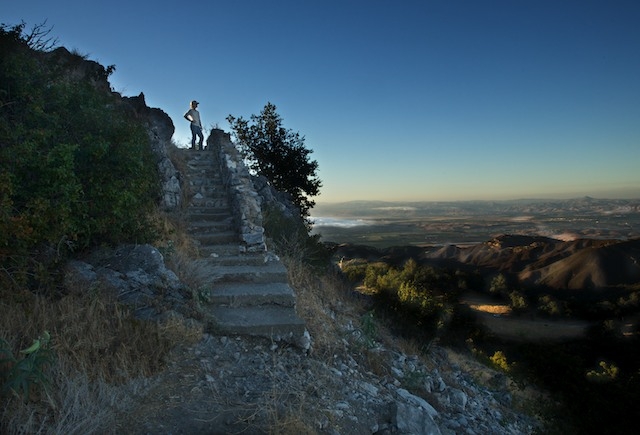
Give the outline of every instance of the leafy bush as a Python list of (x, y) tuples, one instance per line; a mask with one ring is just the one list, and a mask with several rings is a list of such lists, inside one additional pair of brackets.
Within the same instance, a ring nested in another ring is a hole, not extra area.
[(525, 295), (521, 291), (513, 290), (509, 295), (510, 302), (510, 306), (514, 312), (521, 312), (527, 309), (528, 305)]
[(395, 325), (409, 335), (413, 334), (417, 337), (432, 334), (429, 336), (439, 335), (450, 322), (454, 304), (458, 296), (458, 290), (457, 285), (461, 279), (459, 275), (448, 271), (419, 265), (415, 260), (411, 259), (406, 262), (402, 268), (395, 268), (384, 262), (371, 263), (367, 265), (364, 277), (363, 284), (367, 293), (372, 294), (381, 311), (398, 318), (394, 320)]
[(599, 361), (598, 368), (591, 370), (587, 372), (586, 376), (589, 381), (598, 382), (609, 382), (614, 381), (617, 377), (619, 372), (619, 368), (615, 364), (604, 361)]
[(495, 294), (507, 294), (509, 289), (506, 278), (503, 274), (499, 274), (492, 278), (489, 289), (490, 293)]
[(145, 127), (131, 116), (131, 111), (115, 94), (105, 90), (106, 80), (113, 67), (105, 68), (61, 49), (51, 52), (33, 50), (29, 45), (29, 37), (22, 34), (24, 24), (9, 28), (0, 26), (0, 150), (0, 269), (6, 284), (18, 284), (33, 281), (37, 267), (52, 269), (58, 259), (71, 249), (82, 249), (93, 245), (126, 241), (143, 242), (151, 240), (153, 232), (147, 216), (158, 196), (159, 182)]

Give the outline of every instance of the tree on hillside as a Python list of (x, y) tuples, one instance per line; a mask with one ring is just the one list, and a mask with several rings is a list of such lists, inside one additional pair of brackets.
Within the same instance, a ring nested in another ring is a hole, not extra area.
[(304, 144), (305, 138), (298, 133), (282, 127), (282, 119), (276, 111), (276, 106), (271, 103), (267, 103), (259, 115), (251, 115), (250, 120), (246, 120), (241, 117), (237, 118), (231, 115), (227, 117), (236, 140), (238, 148), (243, 155), (250, 169), (259, 175), (263, 176), (277, 189), (289, 194), (293, 202), (300, 210), (301, 216), (305, 218), (309, 216), (309, 211), (315, 204), (311, 197), (319, 195), (321, 182), (317, 175), (318, 163), (310, 158), (311, 150), (306, 148)]

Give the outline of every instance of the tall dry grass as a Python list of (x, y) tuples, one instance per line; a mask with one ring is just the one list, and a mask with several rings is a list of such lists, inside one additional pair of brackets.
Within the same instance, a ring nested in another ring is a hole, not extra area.
[(199, 333), (183, 322), (173, 319), (158, 323), (142, 321), (134, 318), (131, 310), (97, 290), (89, 292), (82, 289), (72, 289), (65, 296), (57, 298), (34, 294), (26, 290), (9, 294), (3, 292), (0, 304), (0, 337), (8, 343), (16, 356), (45, 330), (51, 334), (51, 347), (56, 357), (55, 362), (44, 369), (50, 386), (25, 399), (17, 394), (10, 394), (4, 398), (1, 411), (0, 433), (42, 433), (55, 434), (84, 433), (109, 433), (115, 411), (126, 404), (125, 390), (138, 380), (163, 370), (165, 358), (170, 350), (179, 343), (199, 337)]

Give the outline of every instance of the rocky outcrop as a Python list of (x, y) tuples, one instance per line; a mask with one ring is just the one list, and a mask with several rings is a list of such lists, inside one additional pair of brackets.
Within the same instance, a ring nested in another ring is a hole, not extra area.
[(144, 94), (140, 93), (137, 97), (125, 97), (122, 99), (131, 106), (136, 116), (142, 120), (147, 126), (151, 148), (157, 160), (157, 165), (161, 181), (162, 195), (160, 203), (161, 208), (168, 211), (176, 211), (180, 209), (181, 205), (182, 192), (181, 183), (181, 176), (179, 172), (173, 164), (169, 156), (168, 151), (175, 128), (171, 119), (166, 113), (159, 109), (155, 108), (149, 108), (146, 104)]
[(176, 312), (187, 316), (191, 315), (190, 301), (191, 293), (180, 281), (173, 271), (165, 266), (163, 255), (151, 245), (122, 245), (114, 249), (108, 248), (98, 249), (82, 259), (70, 261), (66, 266), (65, 277), (65, 287), (73, 291), (89, 291), (96, 290), (111, 295), (117, 300), (133, 308), (136, 318), (155, 321), (165, 316), (167, 312)]
[(114, 67), (112, 66), (106, 68), (98, 62), (90, 60), (81, 55), (71, 52), (64, 47), (58, 47), (51, 51), (39, 53), (39, 55), (49, 59), (62, 70), (65, 72), (64, 77), (71, 82), (79, 82), (83, 80), (88, 80), (93, 87), (106, 93), (111, 93), (111, 87), (108, 78)]

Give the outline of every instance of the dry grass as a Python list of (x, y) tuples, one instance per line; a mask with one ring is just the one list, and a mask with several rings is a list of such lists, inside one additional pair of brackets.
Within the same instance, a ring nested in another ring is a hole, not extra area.
[(330, 357), (342, 346), (341, 342), (345, 335), (342, 327), (352, 319), (359, 319), (366, 309), (351, 294), (351, 289), (337, 274), (327, 273), (320, 274), (310, 269), (303, 261), (304, 256), (301, 254), (283, 258), (283, 262), (289, 272), (289, 279), (295, 289), (297, 312), (305, 321), (314, 341), (314, 353)]
[(179, 212), (173, 213), (169, 213), (157, 210), (154, 215), (153, 219), (159, 231), (159, 237), (155, 244), (156, 247), (162, 250), (166, 253), (169, 253), (169, 258), (173, 253), (194, 257), (198, 255), (198, 249), (193, 240), (188, 234), (185, 224), (185, 217)]
[(165, 322), (154, 323), (136, 320), (129, 309), (98, 291), (88, 292), (83, 289), (68, 289), (69, 293), (62, 297), (51, 298), (26, 291), (4, 292), (0, 300), (0, 337), (7, 341), (16, 355), (44, 331), (51, 333), (51, 346), (57, 356), (56, 363), (45, 369), (51, 385), (45, 394), (32, 397), (26, 402), (14, 396), (3, 403), (0, 433), (103, 433), (112, 424), (113, 410), (124, 403), (118, 385), (129, 383), (136, 378), (149, 376), (163, 369), (165, 356), (178, 343), (194, 339), (201, 335), (179, 318), (167, 318)]
[(71, 363), (62, 357), (55, 366), (51, 368), (52, 387), (47, 401), (25, 403), (21, 398), (14, 397), (8, 398), (0, 412), (2, 423), (0, 427), (2, 433), (11, 434), (36, 433), (71, 434), (111, 433), (116, 410), (122, 410), (130, 403), (125, 389), (101, 380), (92, 380), (84, 373), (75, 369)]

